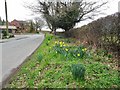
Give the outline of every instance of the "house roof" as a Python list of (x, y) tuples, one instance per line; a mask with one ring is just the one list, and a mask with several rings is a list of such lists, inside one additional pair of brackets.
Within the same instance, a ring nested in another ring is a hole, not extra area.
[[(8, 29), (18, 29), (14, 26), (8, 26)], [(6, 29), (6, 26), (5, 25), (3, 26), (0, 25), (0, 29)]]
[(14, 20), (10, 22), (10, 25), (15, 26), (18, 28), (21, 28), (21, 26), (19, 22), (20, 21)]

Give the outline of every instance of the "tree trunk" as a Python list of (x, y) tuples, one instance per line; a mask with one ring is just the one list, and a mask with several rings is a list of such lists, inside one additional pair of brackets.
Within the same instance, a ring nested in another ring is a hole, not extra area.
[(56, 28), (53, 29), (53, 34), (56, 35)]
[(70, 37), (71, 35), (70, 31), (66, 30), (65, 31), (65, 37)]

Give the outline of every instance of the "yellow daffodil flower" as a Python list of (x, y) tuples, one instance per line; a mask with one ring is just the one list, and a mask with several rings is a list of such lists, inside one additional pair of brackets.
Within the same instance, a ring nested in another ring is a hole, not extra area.
[(80, 54), (77, 54), (77, 56), (80, 56)]
[(65, 50), (68, 51), (67, 47)]
[(84, 49), (81, 50), (84, 51)]
[(59, 42), (55, 41), (55, 45), (56, 44)]
[(88, 48), (84, 48), (85, 52), (87, 49)]
[(60, 42), (60, 45), (64, 44), (62, 43), (64, 42)]
[(83, 49), (82, 50), (82, 51), (86, 51), (88, 49), (85, 48)]

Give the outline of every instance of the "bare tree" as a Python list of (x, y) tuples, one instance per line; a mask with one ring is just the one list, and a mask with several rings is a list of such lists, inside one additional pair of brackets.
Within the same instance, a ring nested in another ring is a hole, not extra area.
[(55, 32), (57, 28), (61, 28), (65, 30), (66, 31), (68, 31), (74, 27), (76, 23), (80, 23), (78, 22), (89, 19), (94, 19), (92, 18), (96, 16), (96, 15), (100, 14), (100, 8), (108, 2), (104, 2), (100, 4), (99, 4), (96, 2), (92, 2), (88, 1), (90, 2), (83, 0), (79, 0), (79, 2), (75, 2), (71, 0), (68, 1), (70, 2), (42, 2), (39, 0), (37, 0), (37, 5), (34, 5), (28, 6), (33, 12), (42, 14), (46, 21), (50, 29)]
[(37, 17), (33, 20), (35, 20), (35, 26), (36, 32), (39, 28), (40, 32), (45, 23), (44, 22), (41, 18)]

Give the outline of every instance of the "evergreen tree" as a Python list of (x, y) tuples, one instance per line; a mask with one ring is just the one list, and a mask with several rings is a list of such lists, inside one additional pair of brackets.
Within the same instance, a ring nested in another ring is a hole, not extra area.
[(3, 18), (2, 25), (5, 25), (5, 20)]

